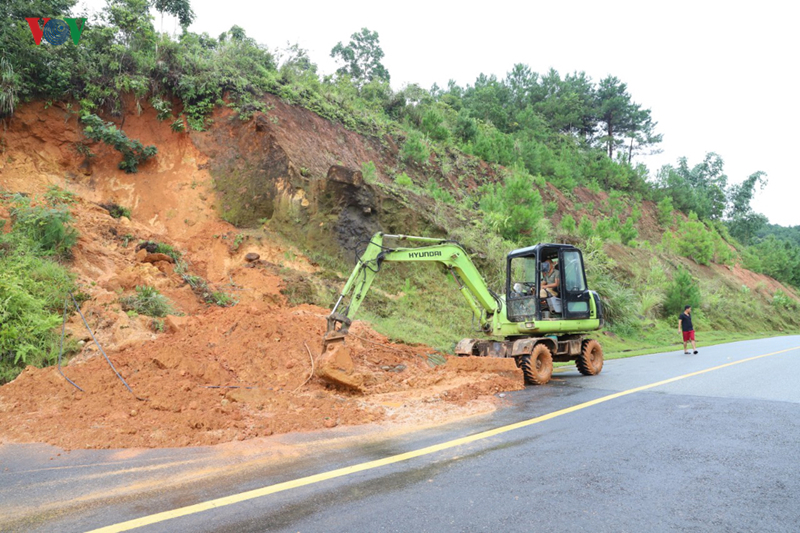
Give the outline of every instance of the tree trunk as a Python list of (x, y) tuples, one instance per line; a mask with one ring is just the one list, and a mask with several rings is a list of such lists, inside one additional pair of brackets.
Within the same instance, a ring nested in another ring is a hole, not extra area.
[(628, 164), (631, 165), (632, 163), (632, 152), (634, 139), (635, 138), (631, 137), (630, 145), (629, 147), (629, 151)]

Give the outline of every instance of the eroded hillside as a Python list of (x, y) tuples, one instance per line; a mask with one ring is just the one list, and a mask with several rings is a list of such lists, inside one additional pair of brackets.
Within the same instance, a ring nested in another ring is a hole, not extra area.
[[(396, 345), (357, 322), (351, 342), (358, 371), (366, 376), (361, 391), (341, 391), (324, 384), (311, 373), (319, 351), (327, 310), (309, 305), (291, 306), (282, 293), (302, 274), (313, 275), (317, 267), (283, 239), (260, 230), (241, 230), (219, 218), (212, 171), (235, 173), (230, 166), (242, 151), (251, 151), (264, 160), (237, 192), (254, 200), (261, 193), (288, 212), (311, 207), (308, 198), (325, 194), (325, 183), (312, 183), (301, 175), (283, 147), (302, 148), (259, 131), (264, 118), (235, 126), (252, 134), (258, 142), (221, 127), (196, 139), (173, 132), (155, 119), (151, 110), (126, 116), (124, 127), (128, 135), (159, 147), (159, 156), (130, 175), (117, 169), (118, 154), (102, 145), (91, 146), (98, 156), (87, 162), (74, 148), (81, 139), (76, 120), (64, 107), (35, 104), (18, 111), (3, 137), (6, 148), (0, 178), (3, 190), (35, 197), (55, 185), (78, 195), (70, 210), (80, 236), (70, 263), (86, 300), (80, 307), (95, 335), (132, 392), (120, 381), (93, 343), (78, 314), (71, 315), (66, 330), (80, 341), (80, 351), (62, 370), (82, 391), (69, 383), (55, 368), (30, 368), (0, 390), (0, 425), (4, 442), (42, 441), (65, 447), (185, 446), (217, 443), (282, 433), (380, 421), (420, 424), (494, 409), (497, 392), (522, 388), (522, 376), (510, 360), (478, 365), (448, 360), (426, 346)], [(153, 286), (169, 299), (175, 310), (154, 328), (154, 318), (124, 312), (119, 302), (139, 286)], [(186, 281), (172, 257), (149, 252), (138, 243), (165, 243), (180, 252), (190, 275), (204, 278), (209, 292), (218, 291), (235, 299), (237, 305), (220, 307)], [(331, 163), (354, 165), (360, 153), (330, 155)], [(101, 204), (127, 206), (132, 214), (116, 219)], [(317, 174), (328, 163), (308, 162)], [(343, 195), (340, 182), (333, 181), (334, 194)], [(223, 112), (217, 122), (228, 120)]]
[[(395, 344), (363, 323), (355, 325), (351, 342), (358, 371), (366, 376), (361, 391), (338, 390), (320, 381), (313, 373), (328, 309), (303, 302), (331, 305), (324, 295), (339, 288), (348, 272), (321, 266), (319, 258), (350, 258), (356, 244), (376, 231), (412, 234), (445, 235), (450, 225), (469, 224), (458, 211), (419, 192), (393, 187), (388, 171), (398, 166), (397, 139), (363, 137), (306, 110), (267, 96), (269, 111), (244, 122), (223, 107), (215, 111), (213, 125), (208, 132), (175, 133), (145, 104), (140, 114), (132, 101), (123, 120), (116, 121), (130, 137), (158, 147), (158, 155), (130, 175), (118, 169), (119, 154), (105, 144), (89, 144), (96, 157), (87, 158), (75, 148), (85, 141), (75, 113), (66, 105), (29, 104), (16, 112), (3, 135), (4, 152), (0, 167), (0, 189), (36, 198), (54, 185), (78, 196), (70, 208), (80, 236), (68, 266), (76, 273), (83, 301), (81, 309), (97, 338), (134, 393), (118, 379), (91, 339), (78, 314), (71, 314), (66, 329), (79, 342), (79, 351), (62, 370), (83, 392), (68, 383), (56, 368), (26, 369), (15, 381), (0, 388), (0, 435), (5, 442), (42, 441), (65, 447), (183, 446), (218, 443), (283, 433), (381, 421), (418, 425), (493, 409), (500, 400), (496, 393), (522, 388), (522, 376), (511, 360), (459, 361), (424, 345)], [(408, 172), (415, 182), (430, 174), (454, 194), (496, 180), (494, 168), (462, 155), (450, 154), (446, 170), (440, 163)], [(779, 290), (795, 294), (770, 278), (732, 266), (701, 266), (685, 258), (673, 260), (735, 292), (744, 286), (765, 298)], [(579, 188), (568, 197), (549, 185), (541, 193), (558, 207), (550, 219), (556, 229), (564, 215), (598, 217), (608, 195)], [(144, 285), (155, 288), (171, 302), (174, 311), (162, 321), (124, 310), (120, 302)], [(646, 249), (610, 245), (605, 248), (619, 269), (633, 278), (654, 256)], [(653, 240), (661, 238), (652, 203), (643, 202), (638, 234)], [(469, 332), (469, 314), (454, 317), (440, 311), (442, 336), (458, 340), (447, 320), (458, 321)], [(403, 294), (377, 294), (372, 312), (380, 314), (381, 302), (402, 301), (414, 288), (407, 280)], [(173, 257), (146, 249), (145, 243), (163, 243), (177, 252)], [(109, 205), (128, 207), (131, 217), (112, 218)], [(364, 162), (374, 163), (374, 176), (363, 176)]]

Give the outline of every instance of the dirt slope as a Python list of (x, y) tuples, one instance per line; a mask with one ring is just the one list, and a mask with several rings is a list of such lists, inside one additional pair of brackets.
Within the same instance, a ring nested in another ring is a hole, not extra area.
[[(459, 360), (437, 365), (429, 363), (430, 347), (393, 344), (358, 322), (349, 341), (357, 368), (366, 378), (362, 392), (339, 390), (312, 376), (312, 362), (319, 353), (327, 310), (309, 306), (289, 307), (280, 291), (287, 283), (278, 275), (282, 268), (311, 273), (316, 267), (290, 246), (264, 232), (240, 230), (219, 218), (208, 157), (188, 134), (175, 134), (156, 120), (152, 108), (126, 116), (123, 127), (128, 136), (159, 147), (158, 157), (141, 166), (138, 174), (126, 174), (116, 168), (120, 155), (101, 145), (91, 146), (97, 157), (88, 162), (74, 150), (81, 137), (75, 116), (64, 106), (26, 105), (13, 117), (2, 137), (6, 151), (0, 163), (0, 188), (36, 196), (54, 184), (78, 195), (72, 211), (80, 237), (70, 266), (77, 274), (81, 290), (90, 296), (81, 309), (107, 354), (134, 394), (125, 387), (96, 348), (77, 314), (68, 321), (68, 330), (84, 344), (81, 352), (62, 370), (83, 392), (68, 383), (55, 368), (28, 368), (16, 380), (0, 388), (0, 442), (45, 442), (66, 448), (113, 448), (206, 445), (288, 432), (384, 421), (406, 424), (421, 424), (495, 409), (498, 392), (522, 388), (522, 377), (511, 361), (490, 361), (479, 365)], [(238, 305), (224, 308), (208, 304), (196, 294), (167, 261), (149, 261), (135, 246), (145, 240), (165, 242), (184, 252), (191, 273), (205, 277), (212, 288), (235, 295)], [(150, 317), (129, 317), (119, 306), (119, 297), (131, 294), (137, 285), (153, 285), (172, 301), (178, 315), (165, 319), (166, 332), (154, 333)], [(114, 219), (98, 204), (111, 202), (131, 208), (131, 218)], [(294, 174), (291, 164), (273, 168), (271, 191), (283, 173)], [(285, 198), (302, 206), (304, 195), (292, 189)], [(258, 262), (244, 260), (247, 253), (259, 254)], [(224, 143), (213, 143), (218, 153)]]

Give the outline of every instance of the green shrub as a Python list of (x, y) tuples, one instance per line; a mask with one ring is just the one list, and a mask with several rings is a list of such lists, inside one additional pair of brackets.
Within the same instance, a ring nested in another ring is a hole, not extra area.
[(632, 241), (638, 237), (638, 232), (634, 226), (634, 222), (633, 217), (629, 217), (626, 221), (620, 228), (619, 232), (622, 244), (629, 245)]
[(421, 164), (427, 162), (430, 156), (430, 150), (424, 141), (422, 134), (413, 130), (408, 136), (401, 150), (401, 158), (405, 161), (412, 161)]
[(160, 97), (156, 96), (151, 98), (150, 102), (154, 109), (157, 113), (157, 120), (162, 121), (172, 117), (172, 108), (171, 104)]
[(679, 254), (692, 259), (698, 263), (704, 265), (708, 265), (714, 255), (714, 241), (712, 232), (708, 230), (704, 223), (698, 220), (696, 215), (691, 213), (688, 221), (681, 224), (680, 231), (676, 239), (677, 249)]
[(173, 132), (180, 133), (185, 131), (185, 118), (181, 115), (174, 121), (170, 124), (170, 128), (171, 128)]
[(471, 152), (475, 155), (489, 162), (498, 163), (502, 165), (511, 165), (515, 160), (516, 156), (514, 148), (514, 138), (510, 135), (504, 133), (493, 127), (485, 127), (480, 129), (477, 137), (474, 143), (471, 147)]
[(586, 216), (582, 216), (582, 217), (578, 226), (578, 235), (584, 239), (588, 239), (592, 237), (594, 233), (594, 229), (591, 221)]
[(222, 291), (213, 291), (210, 295), (211, 302), (209, 302), (221, 307), (229, 307), (234, 305), (238, 302), (234, 297)]
[(404, 172), (395, 177), (395, 183), (401, 186), (408, 187), (413, 186), (413, 182), (409, 176)]
[(119, 164), (119, 168), (129, 173), (137, 172), (139, 164), (156, 155), (158, 149), (154, 146), (145, 146), (139, 141), (135, 139), (129, 139), (123, 131), (116, 128), (112, 123), (104, 121), (94, 114), (87, 114), (80, 119), (84, 124), (84, 133), (89, 139), (102, 142), (119, 151), (124, 158)]
[(137, 250), (145, 248), (152, 253), (160, 253), (170, 256), (175, 262), (177, 268), (182, 264), (182, 253), (169, 244), (155, 241), (141, 241), (137, 247)]
[(569, 234), (574, 234), (576, 230), (576, 223), (574, 219), (571, 214), (565, 214), (560, 223), (561, 227)]
[(53, 313), (37, 313), (37, 299), (25, 291), (13, 280), (7, 279), (6, 275), (0, 274), (0, 297), (3, 301), (0, 305), (0, 319), (3, 323), (3, 327), (0, 333), (0, 368), (2, 368), (2, 376), (9, 376), (11, 368), (30, 364), (35, 355), (49, 352), (54, 345), (56, 338), (53, 330), (60, 324), (60, 317)]
[(620, 241), (620, 237), (619, 233), (615, 231), (615, 226), (619, 225), (617, 218), (605, 217), (597, 221), (594, 231), (595, 235), (605, 241)]
[(78, 237), (77, 231), (69, 225), (71, 221), (71, 214), (66, 206), (50, 207), (33, 204), (30, 198), (15, 194), (11, 202), (11, 214), (14, 221), (14, 238), (27, 240), (26, 246), (34, 249), (43, 254), (66, 258), (71, 257), (71, 249), (76, 244)]
[(450, 138), (450, 132), (444, 123), (444, 117), (440, 111), (436, 109), (429, 109), (423, 114), (421, 124), (422, 131), (426, 133), (431, 138), (438, 141), (448, 141)]
[(478, 132), (478, 125), (476, 120), (469, 116), (469, 112), (465, 109), (462, 109), (458, 115), (455, 127), (455, 133), (462, 142), (472, 142), (477, 138)]
[(180, 270), (182, 277), (190, 286), (195, 294), (201, 297), (206, 303), (216, 305), (223, 307), (227, 307), (235, 305), (238, 301), (233, 297), (222, 291), (216, 291), (212, 290), (207, 281), (200, 276), (186, 273), (186, 267), (185, 263), (181, 263), (180, 268), (176, 268), (176, 272)]
[(124, 311), (133, 311), (139, 314), (154, 317), (164, 317), (169, 314), (174, 314), (174, 310), (168, 299), (164, 296), (156, 289), (150, 286), (137, 286), (135, 289), (136, 294), (121, 298), (120, 303)]
[(798, 302), (784, 293), (782, 290), (778, 290), (773, 294), (773, 298), (771, 302), (773, 306), (783, 308), (790, 310), (796, 310), (798, 307)]
[(555, 214), (558, 209), (558, 205), (556, 201), (551, 201), (546, 204), (545, 209), (545, 217), (546, 215), (549, 219), (550, 218)]
[(52, 206), (73, 205), (76, 201), (76, 195), (70, 191), (62, 189), (52, 184), (48, 189), (44, 196), (47, 203)]
[[(77, 235), (65, 222), (61, 211), (54, 217), (45, 207), (31, 207), (29, 199), (16, 196), (9, 200), (15, 221), (8, 233), (0, 232), (0, 326), (0, 384), (13, 380), (26, 365), (43, 366), (53, 363), (57, 357), (60, 338), (57, 328), (61, 323), (64, 303), (70, 291), (75, 292), (74, 276), (68, 269), (51, 259), (64, 244), (64, 240), (53, 237), (53, 219), (63, 226), (55, 233)], [(76, 344), (68, 338), (65, 353), (74, 351)], [(5, 226), (6, 220), (0, 220), (0, 227)]]
[(534, 188), (532, 176), (520, 167), (514, 167), (510, 173), (506, 174), (503, 184), (490, 184), (481, 188), (480, 208), (487, 214), (487, 219), (490, 225), (507, 240), (518, 242), (524, 234), (527, 242), (540, 242), (545, 240), (547, 235), (547, 229), (541, 197), (538, 191)]
[(455, 200), (451, 193), (447, 190), (441, 187), (431, 178), (426, 185), (426, 190), (432, 198), (437, 201), (450, 204), (454, 204)]
[(714, 230), (712, 234), (713, 244), (713, 259), (716, 263), (730, 266), (734, 264), (735, 253), (724, 239)]
[(647, 290), (642, 290), (638, 292), (639, 304), (638, 313), (645, 318), (655, 318), (662, 304), (663, 295), (657, 291)]
[(362, 164), (362, 175), (365, 182), (371, 184), (375, 183), (377, 180), (377, 170), (376, 166), (373, 161), (369, 161)]
[(657, 218), (660, 225), (667, 228), (673, 224), (673, 210), (674, 210), (672, 198), (666, 195), (657, 205)]
[(747, 267), (768, 275), (780, 281), (800, 287), (800, 248), (787, 240), (779, 239), (772, 235), (768, 237), (756, 245), (746, 248), (745, 263)]
[(662, 234), (661, 247), (665, 252), (670, 253), (678, 253), (677, 248), (677, 239), (674, 233), (668, 230)]
[(691, 275), (689, 271), (682, 267), (676, 272), (672, 282), (668, 286), (666, 290), (664, 308), (665, 317), (669, 318), (676, 317), (682, 312), (685, 305), (689, 305), (695, 308), (699, 306), (701, 302), (701, 295), (699, 287), (697, 283)]
[(7, 61), (4, 56), (0, 61), (0, 117), (5, 117), (13, 114), (18, 98), (17, 94), (18, 90), (18, 80), (14, 72), (13, 65)]

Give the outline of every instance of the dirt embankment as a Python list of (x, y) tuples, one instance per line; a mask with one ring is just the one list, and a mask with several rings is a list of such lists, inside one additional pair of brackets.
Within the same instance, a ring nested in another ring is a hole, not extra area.
[[(82, 139), (76, 117), (67, 107), (32, 104), (19, 109), (3, 134), (5, 153), (0, 164), (0, 189), (37, 196), (53, 184), (73, 192), (78, 198), (71, 211), (80, 236), (70, 267), (76, 272), (81, 291), (90, 296), (81, 309), (109, 357), (133, 393), (117, 377), (90, 338), (77, 314), (69, 318), (68, 329), (83, 347), (62, 372), (84, 391), (68, 383), (55, 368), (27, 368), (16, 380), (0, 388), (0, 442), (44, 442), (67, 448), (114, 448), (206, 445), (284, 433), (382, 421), (418, 425), (495, 409), (498, 392), (522, 388), (522, 376), (510, 360), (477, 364), (458, 360), (440, 364), (429, 347), (394, 344), (357, 322), (348, 341), (358, 371), (365, 379), (359, 392), (338, 389), (313, 376), (312, 367), (319, 353), (326, 310), (310, 306), (290, 307), (281, 292), (288, 284), (280, 275), (282, 271), (313, 273), (317, 268), (293, 247), (263, 230), (242, 230), (219, 218), (218, 207), (225, 213), (225, 193), (218, 197), (211, 174), (245, 177), (239, 182), (240, 194), (254, 202), (240, 204), (253, 211), (261, 193), (273, 211), (289, 216), (299, 210), (313, 210), (322, 202), (350, 204), (357, 216), (347, 231), (354, 231), (374, 214), (358, 202), (375, 202), (375, 198), (348, 199), (355, 185), (333, 173), (310, 181), (302, 173), (323, 174), (325, 165), (343, 163), (353, 167), (376, 150), (366, 141), (341, 137), (340, 129), (308, 112), (281, 105), (270, 111), (277, 119), (236, 123), (224, 109), (215, 119), (226, 126), (205, 134), (174, 134), (150, 109), (127, 115), (122, 126), (128, 136), (158, 147), (158, 157), (140, 166), (138, 174), (127, 174), (117, 169), (120, 154), (100, 144), (90, 146), (97, 156), (88, 161), (74, 149)], [(212, 289), (234, 295), (239, 304), (223, 308), (207, 303), (175, 270), (175, 263), (145, 257), (135, 249), (140, 241), (160, 241), (182, 251), (191, 273), (203, 277)], [(165, 319), (163, 332), (155, 331), (152, 318), (124, 313), (119, 300), (141, 285), (154, 286), (172, 301), (176, 314)], [(296, 121), (311, 121), (327, 151), (317, 151), (309, 162), (295, 160), (302, 147), (290, 142), (308, 135), (291, 129)], [(262, 150), (265, 160), (253, 160), (237, 170), (237, 154), (246, 149)], [(113, 203), (130, 208), (131, 218), (113, 219), (100, 203)], [(246, 254), (259, 254), (255, 262), (245, 260)]]
[(211, 310), (199, 316), (172, 318), (174, 331), (109, 354), (113, 362), (134, 393), (130, 393), (101, 356), (63, 367), (64, 374), (84, 391), (68, 383), (55, 368), (39, 369), (29, 367), (18, 379), (0, 389), (0, 425), (4, 441), (41, 441), (65, 448), (93, 447), (108, 448), (208, 445), (276, 434), (382, 421), (417, 425), (494, 409), (497, 404), (496, 392), (522, 388), (522, 378), (511, 360), (495, 362), (496, 372), (484, 365), (429, 365), (431, 350), (423, 346), (394, 345), (358, 322), (349, 341), (358, 371), (367, 376), (361, 393), (339, 390), (320, 381), (311, 373), (324, 329), (324, 309), (307, 306), (293, 308), (240, 306)]

